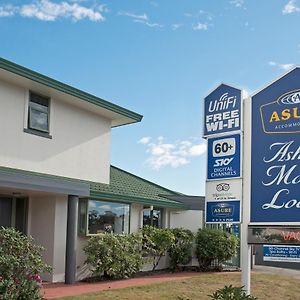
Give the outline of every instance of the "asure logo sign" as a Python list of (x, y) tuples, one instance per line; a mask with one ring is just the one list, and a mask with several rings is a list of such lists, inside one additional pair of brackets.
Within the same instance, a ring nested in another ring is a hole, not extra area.
[(222, 84), (209, 95), (205, 99), (205, 113), (204, 136), (220, 133), (241, 130), (241, 91), (232, 87)]
[(260, 110), (262, 123), (264, 132), (272, 134), (287, 133), (293, 133), (300, 132), (300, 90), (294, 90), (296, 91), (291, 91), (280, 96), (277, 101), (266, 104), (261, 106)]
[(218, 203), (212, 206), (212, 216), (215, 217), (232, 217), (234, 213), (234, 205), (233, 205), (226, 203)]
[(239, 223), (240, 221), (240, 202), (239, 200), (236, 200), (232, 201), (207, 201), (206, 204), (206, 223)]

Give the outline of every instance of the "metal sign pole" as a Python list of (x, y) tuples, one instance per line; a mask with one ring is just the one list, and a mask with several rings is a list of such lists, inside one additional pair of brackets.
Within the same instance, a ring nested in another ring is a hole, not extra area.
[(241, 230), (241, 260), (242, 280), (242, 284), (248, 295), (251, 291), (251, 247), (248, 243), (248, 226), (250, 222), (250, 204), (251, 182), (251, 98), (249, 97), (243, 99), (244, 105), (244, 137), (243, 150), (244, 156), (243, 163), (244, 161), (243, 174), (243, 208)]

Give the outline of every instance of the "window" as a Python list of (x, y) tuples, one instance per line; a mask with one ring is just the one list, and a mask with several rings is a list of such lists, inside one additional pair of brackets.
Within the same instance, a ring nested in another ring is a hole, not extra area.
[(148, 225), (153, 226), (158, 228), (162, 228), (162, 210), (163, 209), (154, 207), (150, 206), (152, 207), (144, 207), (143, 212), (143, 226)]
[(30, 92), (29, 97), (28, 118), (28, 129), (34, 130), (45, 133), (49, 133), (49, 105), (50, 99), (46, 97)]
[(27, 198), (21, 198), (9, 197), (1, 196), (0, 199), (0, 229), (3, 225), (3, 227), (13, 227), (17, 229), (19, 231), (23, 233), (26, 233), (27, 225), (27, 208), (28, 202)]
[(110, 202), (94, 200), (89, 200), (81, 199), (79, 203), (79, 232), (82, 234), (97, 234), (105, 232), (120, 234), (125, 234), (129, 233), (129, 227), (130, 205), (127, 204)]

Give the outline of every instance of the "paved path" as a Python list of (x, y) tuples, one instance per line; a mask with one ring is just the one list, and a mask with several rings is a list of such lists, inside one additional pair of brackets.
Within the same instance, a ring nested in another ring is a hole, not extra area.
[(253, 267), (253, 271), (256, 272), (272, 274), (283, 276), (286, 276), (298, 279), (300, 279), (300, 270), (296, 270), (283, 268), (274, 267), (266, 266), (256, 265)]
[(43, 288), (44, 296), (45, 299), (52, 299), (69, 296), (74, 296), (87, 293), (96, 292), (112, 289), (118, 289), (128, 287), (138, 286), (175, 280), (184, 279), (192, 277), (198, 276), (202, 273), (192, 272), (180, 272), (182, 273), (168, 274), (162, 274), (158, 275), (146, 276), (138, 278), (134, 278), (123, 280), (109, 281), (105, 282), (93, 283), (84, 283), (80, 282), (73, 285), (66, 285), (61, 283), (53, 284), (45, 284)]

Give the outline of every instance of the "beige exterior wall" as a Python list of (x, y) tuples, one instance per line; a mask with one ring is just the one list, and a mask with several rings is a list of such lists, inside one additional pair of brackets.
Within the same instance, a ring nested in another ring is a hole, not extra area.
[(174, 211), (174, 210), (170, 212), (170, 228), (176, 228), (180, 227), (191, 230), (192, 232), (196, 233), (198, 229), (203, 227), (203, 211), (197, 210), (190, 210)]
[[(28, 233), (33, 236), (37, 244), (43, 245), (46, 249), (44, 256), (45, 262), (53, 267), (53, 274), (43, 276), (44, 280), (55, 282), (64, 282), (65, 263), (67, 208), (67, 196), (55, 195), (38, 195), (30, 196), (29, 201)], [(196, 232), (198, 228), (202, 227), (202, 212), (196, 211), (176, 211), (168, 209), (164, 209), (163, 222), (165, 228), (183, 227)], [(83, 279), (91, 274), (88, 267), (85, 264), (86, 256), (83, 249), (87, 242), (89, 237), (79, 236), (77, 238), (76, 264), (77, 270), (77, 280)], [(132, 204), (130, 218), (130, 232), (137, 232), (142, 226), (143, 208), (143, 204)], [(157, 269), (162, 269), (168, 267), (168, 256), (161, 259)], [(152, 269), (151, 263), (143, 266), (142, 271), (147, 271)]]
[(27, 126), (28, 90), (0, 81), (0, 101), (1, 105), (0, 116), (0, 133), (2, 140), (0, 151), (0, 166), (9, 167), (62, 176), (105, 183), (109, 182), (110, 154), (110, 121), (93, 113), (93, 112), (81, 109), (60, 99), (51, 99), (50, 108), (50, 132), (52, 139), (42, 137), (22, 132)]
[(46, 249), (43, 255), (44, 261), (48, 264), (53, 267), (53, 274), (46, 274), (43, 276), (44, 280), (55, 282), (64, 281), (65, 264), (66, 236), (67, 196), (47, 195), (40, 195), (38, 196), (29, 196), (29, 203), (28, 226), (28, 233), (34, 238), (36, 243), (42, 246)]

